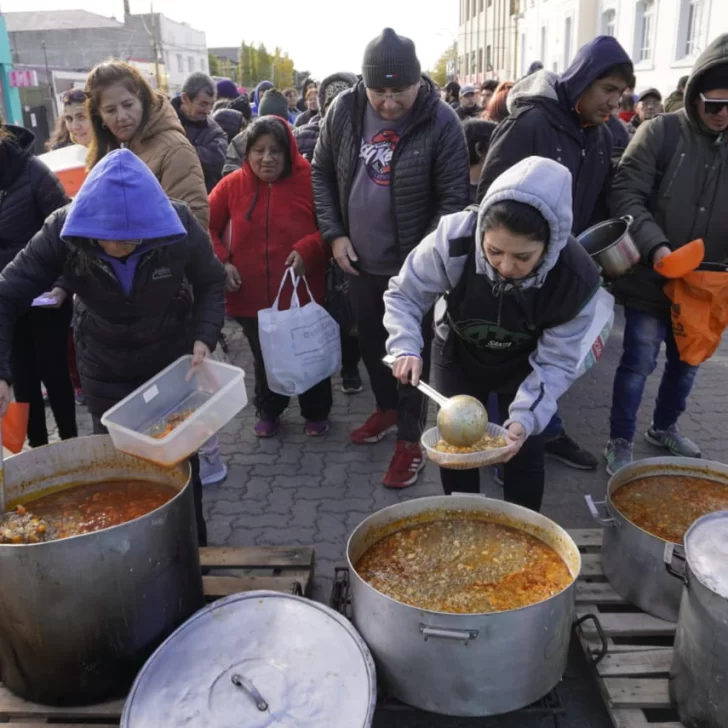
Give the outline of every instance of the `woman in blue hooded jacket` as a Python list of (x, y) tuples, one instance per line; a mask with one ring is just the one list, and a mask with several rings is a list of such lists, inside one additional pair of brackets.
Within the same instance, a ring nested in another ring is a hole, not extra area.
[[(68, 294), (75, 294), (74, 331), (79, 372), (96, 434), (106, 432), (99, 420), (104, 412), (182, 355), (192, 352), (196, 366), (215, 348), (223, 324), (225, 281), (224, 269), (215, 256), (206, 233), (185, 202), (170, 201), (149, 168), (128, 149), (112, 151), (94, 167), (73, 202), (50, 216), (41, 229), (0, 275), (0, 417), (5, 413), (10, 397), (10, 361), (14, 323), (35, 298), (60, 279)], [(198, 456), (190, 458), (200, 543), (207, 542), (202, 512)]]
[[(384, 298), (388, 353), (396, 357), (393, 374), (403, 382), (417, 382), (422, 371), (422, 319), (439, 298), (435, 311), (436, 333), (432, 346), (432, 372), (435, 388), (448, 397), (467, 393), (485, 404), (491, 392), (498, 395), (500, 413), (510, 440), (511, 458), (504, 467), (504, 499), (539, 511), (544, 489), (544, 429), (556, 411), (557, 401), (575, 381), (581, 346), (595, 318), (600, 272), (572, 234), (571, 174), (562, 164), (539, 157), (527, 157), (495, 180), (479, 208), (442, 217), (437, 229), (410, 253), (397, 277), (392, 278)], [(479, 470), (440, 470), (444, 492), (479, 492)]]

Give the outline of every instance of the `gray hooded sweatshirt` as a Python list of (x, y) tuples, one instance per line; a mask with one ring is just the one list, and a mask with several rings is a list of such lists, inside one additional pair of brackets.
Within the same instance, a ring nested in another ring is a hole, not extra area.
[[(384, 324), (388, 331), (387, 352), (392, 355), (420, 354), (422, 350), (421, 322), (425, 314), (443, 295), (453, 290), (464, 273), (468, 255), (450, 256), (450, 242), (472, 235), (474, 228), (477, 241), (475, 259), (476, 273), (486, 277), (493, 285), (504, 281), (487, 261), (482, 249), (483, 232), (482, 223), (487, 209), (496, 202), (512, 200), (532, 205), (545, 217), (550, 229), (550, 239), (543, 259), (532, 275), (518, 283), (522, 290), (542, 286), (569, 241), (572, 225), (571, 173), (559, 163), (542, 157), (528, 157), (504, 173), (492, 184), (477, 213), (467, 211), (444, 216), (435, 231), (409, 254), (398, 276), (392, 278), (384, 296), (385, 308)], [(540, 332), (536, 350), (529, 357), (531, 371), (521, 384), (511, 405), (507, 425), (519, 422), (529, 435), (542, 432), (556, 411), (558, 400), (575, 381), (581, 345), (595, 317), (596, 301), (592, 294), (573, 318), (561, 325)], [(444, 310), (444, 300), (440, 300), (437, 308)], [(436, 308), (436, 321), (442, 318)], [(505, 283), (506, 293), (510, 284)]]

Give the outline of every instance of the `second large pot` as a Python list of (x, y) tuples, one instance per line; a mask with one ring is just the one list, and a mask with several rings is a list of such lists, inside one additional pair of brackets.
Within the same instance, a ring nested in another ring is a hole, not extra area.
[[(595, 520), (604, 526), (601, 555), (603, 571), (612, 587), (624, 598), (647, 613), (671, 622), (677, 622), (682, 592), (682, 584), (666, 572), (664, 564), (665, 547), (670, 543), (651, 534), (627, 520), (614, 505), (612, 498), (618, 489), (637, 479), (664, 475), (697, 477), (728, 484), (728, 466), (717, 462), (690, 458), (668, 457), (657, 457), (634, 462), (620, 470), (611, 478), (608, 485), (606, 501), (596, 503), (587, 495), (587, 502)], [(596, 508), (605, 504), (608, 512), (606, 517), (599, 514)]]
[[(579, 551), (567, 532), (544, 516), (522, 507), (476, 495), (451, 495), (416, 499), (384, 509), (364, 520), (351, 535), (347, 548), (347, 559), (351, 573), (353, 620), (373, 653), (385, 690), (394, 697), (412, 706), (437, 713), (456, 716), (488, 716), (517, 710), (543, 697), (559, 682), (566, 667), (574, 609), (575, 581), (582, 565)], [(419, 609), (394, 600), (373, 588), (356, 573), (355, 565), (367, 548), (385, 536), (406, 526), (409, 518), (437, 520), (453, 512), (482, 515), (494, 521), (516, 526), (544, 540), (562, 556), (574, 579), (570, 586), (548, 600), (517, 610), (483, 614), (452, 614)]]

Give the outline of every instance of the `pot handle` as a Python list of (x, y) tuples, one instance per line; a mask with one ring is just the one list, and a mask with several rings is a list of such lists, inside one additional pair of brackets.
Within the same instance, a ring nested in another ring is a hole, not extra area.
[[(682, 581), (687, 587), (688, 583), (686, 572), (686, 559), (684, 547), (669, 542), (665, 544), (664, 553), (664, 559), (666, 571), (672, 576)], [(682, 561), (682, 568), (676, 568), (673, 564), (673, 560)]]
[(258, 690), (251, 680), (239, 674), (235, 674), (231, 676), (231, 681), (235, 686), (240, 688), (252, 698), (255, 703), (258, 710), (265, 713), (269, 708), (269, 704)]
[(633, 224), (634, 220), (633, 216), (629, 215), (625, 215), (620, 217), (620, 219), (627, 223), (628, 229)]
[(479, 634), (479, 630), (472, 629), (456, 630), (444, 628), (432, 627), (420, 623), (419, 627), (420, 631), (423, 635), (425, 641), (431, 638), (438, 639), (446, 639), (463, 642), (466, 647), (469, 642), (476, 639)]
[(584, 497), (588, 508), (594, 520), (598, 523), (606, 527), (613, 527), (618, 525), (616, 520), (610, 516), (606, 517), (602, 517), (599, 512), (599, 506), (606, 506), (606, 500), (599, 501), (595, 501), (591, 495), (585, 495)]

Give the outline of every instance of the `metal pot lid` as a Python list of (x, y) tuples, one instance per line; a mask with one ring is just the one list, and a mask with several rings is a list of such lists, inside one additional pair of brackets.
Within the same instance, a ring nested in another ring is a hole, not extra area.
[(124, 708), (121, 724), (122, 728), (177, 728), (181, 726), (204, 728), (359, 728), (372, 724), (376, 701), (376, 682), (373, 658), (361, 637), (345, 618), (324, 605), (299, 597), (266, 590), (233, 595), (208, 605), (179, 628), (158, 648), (139, 673)]
[(687, 559), (692, 572), (705, 586), (721, 596), (728, 598), (728, 545), (728, 511), (719, 511), (704, 516), (697, 520), (686, 533), (685, 540), (685, 547)]

